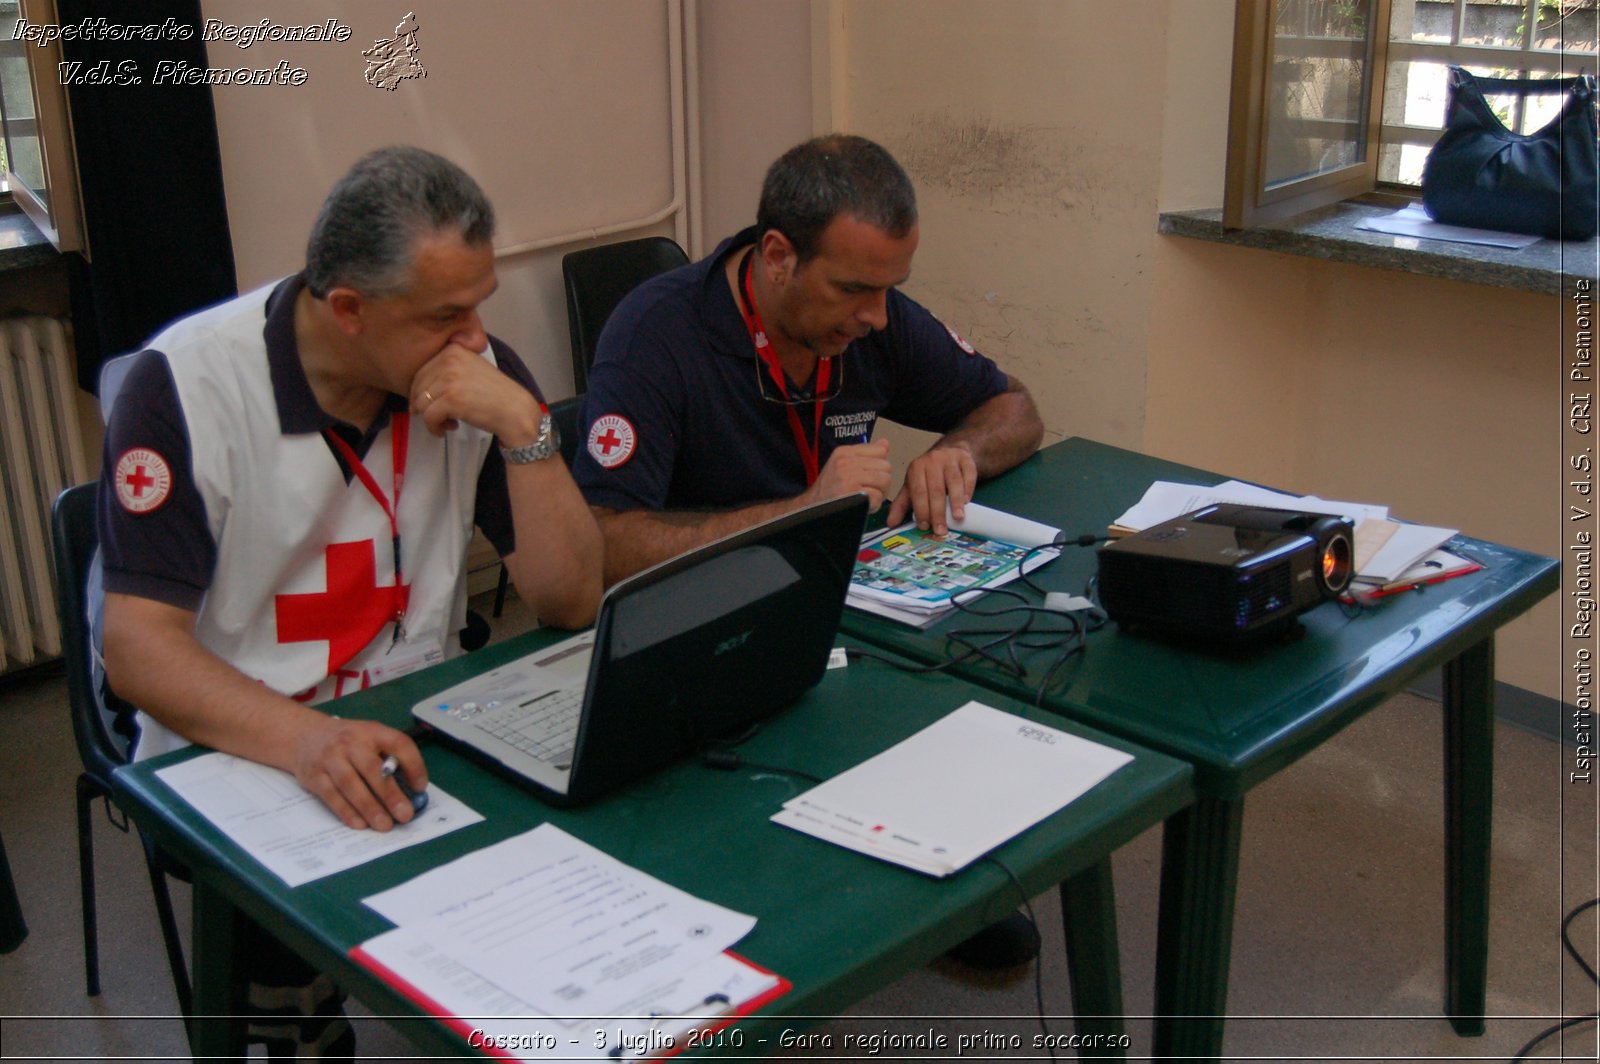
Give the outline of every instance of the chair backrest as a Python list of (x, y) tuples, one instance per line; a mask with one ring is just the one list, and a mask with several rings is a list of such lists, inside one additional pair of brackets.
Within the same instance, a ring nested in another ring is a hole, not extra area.
[(85, 771), (109, 786), (110, 771), (129, 760), (127, 740), (113, 730), (111, 716), (101, 709), (93, 689), (90, 649), (91, 641), (86, 612), (86, 600), (89, 568), (97, 547), (96, 506), (97, 482), (90, 482), (64, 490), (55, 501), (52, 513), (52, 540), (58, 612), (60, 618), (70, 711), (75, 739)]
[(587, 376), (603, 326), (619, 302), (642, 282), (660, 273), (687, 264), (688, 258), (682, 248), (669, 237), (655, 236), (599, 246), (569, 253), (562, 258), (562, 269), (566, 294), (575, 390), (580, 395), (587, 390)]
[(580, 394), (575, 396), (560, 400), (550, 405), (550, 415), (560, 438), (560, 454), (570, 469), (579, 446), (580, 418), (584, 396)]

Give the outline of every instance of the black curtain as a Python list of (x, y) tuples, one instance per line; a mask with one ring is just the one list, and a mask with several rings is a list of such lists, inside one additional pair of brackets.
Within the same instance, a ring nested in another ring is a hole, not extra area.
[(73, 321), (81, 387), (96, 393), (101, 362), (137, 348), (162, 326), (181, 315), (237, 294), (237, 284), (225, 204), (212, 89), (206, 85), (154, 84), (158, 63), (168, 61), (203, 70), (207, 67), (199, 0), (58, 0), (58, 16), (63, 27), (101, 18), (114, 27), (174, 22), (193, 29), (187, 40), (177, 40), (169, 33), (154, 41), (62, 40), (63, 59), (88, 81), (98, 74), (140, 76), (140, 84), (68, 84), (89, 259), (70, 255)]

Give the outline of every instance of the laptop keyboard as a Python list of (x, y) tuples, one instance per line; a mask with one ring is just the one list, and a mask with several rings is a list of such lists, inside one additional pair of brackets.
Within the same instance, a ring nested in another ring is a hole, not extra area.
[(551, 762), (569, 758), (575, 746), (577, 723), (583, 701), (583, 689), (575, 688), (554, 691), (520, 703), (505, 704), (489, 703), (471, 721), (485, 732), (521, 750), (538, 761)]

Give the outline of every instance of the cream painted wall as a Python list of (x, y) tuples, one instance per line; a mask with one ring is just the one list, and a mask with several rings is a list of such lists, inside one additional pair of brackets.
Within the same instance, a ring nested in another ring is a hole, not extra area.
[[(841, 37), (830, 79), (836, 124), (879, 139), (897, 153), (918, 184), (924, 233), (909, 289), (1031, 385), (1052, 432), (1089, 437), (1307, 492), (1390, 504), (1395, 514), (1554, 555), (1560, 553), (1555, 489), (1559, 488), (1557, 299), (1156, 236), (1157, 210), (1219, 206), (1222, 198), (1233, 3), (1213, 0), (1106, 5), (1079, 0), (971, 4), (947, 0), (832, 0), (827, 7)], [(1498, 642), (1500, 679), (1557, 697), (1555, 606), (1549, 603), (1504, 630)]]
[[(1220, 204), (1233, 4), (1226, 0), (1142, 0), (1137, 5), (1045, 0), (977, 4), (952, 0), (688, 0), (701, 84), (695, 165), (704, 180), (699, 224), (709, 242), (750, 219), (761, 174), (775, 155), (817, 128), (835, 127), (879, 138), (906, 163), (918, 186), (924, 224), (910, 291), (1031, 385), (1054, 435), (1082, 435), (1302, 490), (1391, 504), (1397, 514), (1552, 554), (1560, 553), (1554, 511), (1556, 424), (1540, 398), (1559, 389), (1551, 342), (1558, 302), (1522, 294), (1156, 236), (1156, 211)], [(595, 0), (581, 4), (481, 0), (470, 7), (417, 0), (426, 79), (387, 93), (362, 84), (358, 45), (389, 31), (390, 12), (365, 3), (317, 7), (295, 0), (273, 8), (275, 19), (343, 17), (358, 33), (348, 47), (300, 45), (294, 60), (312, 69), (314, 91), (233, 88), (216, 90), (227, 190), (242, 284), (294, 269), (311, 213), (332, 179), (365, 148), (404, 138), (450, 153), (482, 179), (507, 220), (504, 240), (525, 240), (654, 208), (671, 194), (663, 0)], [(521, 349), (554, 396), (569, 384), (556, 250), (502, 266), (502, 290), (486, 309), (492, 327)], [(1506, 629), (1498, 646), (1501, 679), (1555, 696), (1553, 605)], [(207, 0), (207, 16), (239, 20), (261, 17), (241, 0)], [(613, 84), (574, 90), (601, 70)], [(896, 440), (900, 461), (921, 444)], [(277, 59), (263, 44), (251, 63)]]
[[(416, 0), (399, 9), (377, 4), (279, 0), (270, 18), (288, 24), (338, 18), (354, 31), (349, 42), (257, 43), (245, 51), (225, 41), (208, 46), (212, 66), (270, 67), (282, 59), (309, 72), (301, 87), (218, 87), (213, 90), (235, 260), (242, 289), (269, 281), (302, 266), (306, 235), (328, 187), (363, 153), (389, 143), (410, 142), (444, 154), (475, 175), (497, 208), (499, 249), (656, 215), (680, 196), (683, 206), (664, 221), (605, 236), (603, 242), (661, 233), (688, 242), (691, 198), (714, 239), (751, 219), (762, 173), (773, 157), (810, 133), (809, 7), (801, 0), (783, 0), (758, 6), (723, 0), (684, 0), (679, 9), (689, 32), (676, 28), (688, 82), (674, 106), (669, 63), (675, 35), (670, 0), (476, 0), (471, 4)], [(486, 326), (517, 349), (552, 400), (574, 391), (559, 259), (565, 252), (602, 241), (577, 240), (498, 258), (499, 291), (482, 307)], [(404, 81), (392, 92), (366, 85), (361, 50), (394, 32), (394, 22), (408, 9), (415, 11), (424, 78)], [(202, 16), (237, 25), (260, 21), (261, 6), (244, 0), (204, 0)], [(693, 143), (703, 194), (693, 197), (673, 171), (690, 172), (685, 146), (673, 146), (675, 121), (682, 141)], [(492, 552), (481, 541), (470, 558), (478, 591), (495, 575)], [(699, 123), (688, 129), (697, 74), (711, 96)], [(763, 52), (768, 39), (793, 45)]]
[[(1165, 237), (1155, 259), (1155, 301), (1161, 309), (1152, 323), (1145, 451), (1297, 491), (1388, 504), (1396, 515), (1555, 556), (1561, 555), (1560, 384), (1563, 372), (1558, 298)], [(1554, 697), (1560, 693), (1559, 616), (1553, 598), (1501, 631), (1497, 645), (1499, 679)]]
[[(1161, 236), (1154, 245), (1144, 451), (1307, 493), (1388, 504), (1395, 515), (1554, 556), (1561, 552), (1561, 303), (1559, 298)], [(1227, 67), (1233, 11), (1227, 0), (1188, 0), (1171, 6), (1161, 208), (1217, 207), (1222, 197), (1228, 94)], [(1551, 598), (1501, 631), (1497, 641), (1497, 678), (1553, 698), (1561, 695), (1559, 605)]]
[[(241, 289), (299, 269), (314, 213), (333, 182), (363, 153), (389, 143), (412, 143), (442, 153), (472, 173), (497, 207), (499, 248), (651, 215), (673, 199), (672, 109), (669, 92), (669, 5), (663, 0), (476, 0), (471, 5), (422, 0), (400, 7), (368, 3), (279, 0), (270, 18), (288, 24), (338, 18), (354, 32), (349, 42), (257, 43), (245, 51), (226, 41), (207, 45), (211, 66), (270, 66), (282, 58), (308, 71), (303, 86), (214, 88), (229, 216)], [(571, 394), (571, 367), (558, 260), (573, 244), (499, 260), (500, 291), (483, 307), (487, 327), (517, 348), (551, 398)], [(392, 92), (366, 84), (361, 50), (390, 35), (405, 10), (415, 10), (424, 78), (404, 81)], [(261, 20), (262, 5), (241, 0), (204, 0), (203, 16), (241, 25)], [(672, 231), (671, 221), (608, 239)]]
[(1162, 80), (1159, 65), (1143, 76), (1130, 69), (1124, 42), (1165, 55), (1167, 3), (1119, 5), (1023, 0), (1002, 4), (976, 4), (954, 0), (864, 0), (844, 3), (844, 100), (834, 99), (835, 120), (844, 128), (877, 139), (895, 153), (918, 186), (922, 239), (908, 291), (1032, 388), (1051, 436), (1085, 435), (1126, 446), (1137, 446), (1142, 438), (1146, 339), (1150, 316), (1148, 275), (1161, 157)]
[(788, 148), (811, 136), (810, 0), (698, 0), (700, 133), (703, 188), (700, 213), (694, 224), (698, 246), (692, 249), (696, 257), (710, 252), (716, 243), (754, 221), (761, 183), (769, 165)]

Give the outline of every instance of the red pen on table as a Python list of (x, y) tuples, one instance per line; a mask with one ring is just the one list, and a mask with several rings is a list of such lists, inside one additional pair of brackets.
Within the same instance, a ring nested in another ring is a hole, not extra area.
[(1481, 564), (1473, 563), (1465, 567), (1402, 586), (1378, 589), (1355, 596), (1366, 601), (1370, 601), (1416, 590), (1461, 576), (1480, 571), (1484, 568)]

